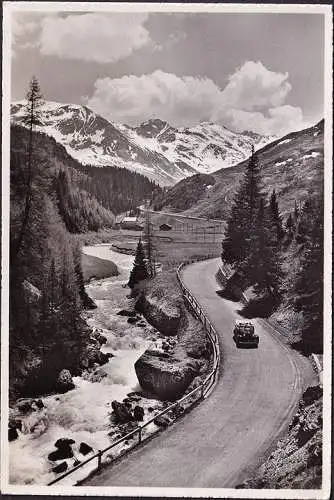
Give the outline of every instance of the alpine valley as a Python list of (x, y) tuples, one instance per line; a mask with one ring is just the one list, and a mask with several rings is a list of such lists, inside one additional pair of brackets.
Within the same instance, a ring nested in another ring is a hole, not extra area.
[[(52, 137), (59, 143), (64, 146), (69, 154), (83, 165), (121, 167), (144, 175), (162, 186), (171, 186), (183, 179), (198, 173), (208, 174), (235, 165), (249, 157), (252, 144), (257, 150), (277, 138), (273, 136), (262, 136), (253, 132), (236, 133), (218, 124), (203, 122), (192, 128), (175, 128), (160, 119), (151, 119), (134, 128), (121, 124), (108, 121), (85, 106), (44, 101), (40, 109), (40, 123), (36, 129)], [(12, 103), (11, 109), (12, 123), (22, 124), (24, 113), (24, 101)]]

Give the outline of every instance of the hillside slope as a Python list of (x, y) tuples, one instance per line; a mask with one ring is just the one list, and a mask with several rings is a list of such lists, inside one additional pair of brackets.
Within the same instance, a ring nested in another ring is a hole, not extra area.
[[(295, 201), (304, 201), (309, 191), (317, 191), (323, 182), (324, 154), (324, 122), (322, 119), (317, 125), (301, 131), (291, 133), (286, 136), (267, 145), (258, 151), (258, 155), (261, 168), (264, 191), (268, 193), (275, 189), (277, 194), (281, 213), (285, 215), (293, 209)], [(197, 200), (193, 199), (185, 213), (198, 216), (218, 218), (224, 218), (228, 215), (233, 197), (242, 175), (247, 159), (233, 167), (220, 170), (211, 174), (216, 180), (211, 189), (207, 189), (205, 196)], [(179, 200), (183, 199), (183, 204), (187, 205), (185, 198), (187, 191), (187, 185), (193, 182), (192, 177), (173, 187), (160, 202), (161, 207), (179, 209)], [(206, 183), (205, 177), (203, 181), (203, 190)]]
[[(105, 208), (108, 212), (106, 219), (115, 219), (113, 215), (133, 209), (152, 197), (153, 193), (158, 193), (162, 190), (146, 177), (140, 174), (122, 168), (94, 167), (85, 166), (73, 158), (67, 151), (65, 147), (60, 144), (53, 138), (43, 133), (34, 132), (34, 141), (42, 152), (48, 164), (58, 175), (61, 185), (57, 185), (58, 198), (61, 193), (66, 195), (70, 192), (76, 199), (70, 202), (71, 208), (68, 214), (73, 215), (75, 209), (83, 211), (86, 203), (86, 209), (83, 217), (88, 220), (92, 211), (105, 212)], [(11, 128), (11, 152), (18, 157), (25, 155), (26, 148), (25, 144), (28, 134), (24, 127), (15, 124)], [(66, 173), (66, 178), (58, 173), (61, 171)], [(90, 227), (91, 231), (98, 228)]]

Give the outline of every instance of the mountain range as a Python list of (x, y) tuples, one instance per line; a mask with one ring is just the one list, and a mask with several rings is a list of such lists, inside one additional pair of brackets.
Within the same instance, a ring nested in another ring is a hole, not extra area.
[[(252, 144), (257, 150), (276, 138), (271, 136), (264, 136), (251, 132), (236, 133), (219, 124), (204, 122), (192, 128), (176, 128), (159, 119), (151, 119), (136, 127), (111, 122), (84, 106), (72, 104), (63, 104), (44, 100), (40, 108), (40, 124), (36, 129), (52, 137), (59, 143), (64, 146), (69, 154), (83, 165), (121, 167), (144, 175), (162, 186), (171, 186), (183, 179), (198, 173), (209, 174), (223, 168), (230, 167), (249, 157)], [(11, 104), (11, 118), (13, 123), (21, 125), (24, 115), (25, 100)]]
[[(324, 119), (314, 126), (300, 131), (291, 133), (265, 146), (257, 152), (261, 171), (262, 185), (264, 194), (269, 195), (275, 188), (282, 216), (286, 215), (293, 210), (295, 202), (302, 203), (312, 191), (319, 192), (323, 189), (324, 173)], [(240, 163), (230, 168), (221, 169), (209, 175), (198, 174), (183, 180), (169, 189), (154, 202), (158, 210), (175, 211), (194, 216), (226, 219), (230, 211), (232, 201), (240, 180), (243, 174), (247, 160)]]

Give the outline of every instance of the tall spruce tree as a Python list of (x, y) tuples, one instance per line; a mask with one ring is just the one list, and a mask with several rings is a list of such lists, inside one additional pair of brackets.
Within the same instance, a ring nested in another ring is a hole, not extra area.
[(321, 195), (319, 200), (314, 200), (306, 206), (312, 205), (315, 210), (315, 216), (312, 222), (309, 221), (310, 228), (307, 240), (305, 240), (305, 252), (301, 262), (300, 270), (295, 283), (295, 294), (294, 309), (298, 312), (302, 312), (304, 319), (304, 324), (302, 334), (302, 345), (304, 350), (308, 353), (314, 352), (320, 354), (323, 350), (323, 254), (324, 249), (323, 240), (324, 236), (323, 201), (323, 195)]
[(27, 160), (25, 176), (25, 198), (23, 218), (18, 237), (11, 249), (11, 257), (12, 261), (16, 258), (22, 247), (23, 240), (27, 229), (31, 207), (32, 195), (32, 187), (34, 171), (33, 163), (34, 165), (34, 144), (33, 135), (34, 127), (40, 123), (40, 113), (39, 109), (42, 103), (42, 96), (37, 78), (33, 76), (30, 82), (28, 91), (26, 95), (26, 101), (25, 112), (23, 120), (24, 124), (28, 127), (29, 133), (27, 148)]
[(144, 250), (142, 243), (140, 238), (137, 245), (135, 260), (130, 276), (128, 286), (132, 289), (141, 281), (148, 279), (150, 277), (146, 266)]
[(285, 234), (283, 229), (282, 220), (279, 211), (278, 203), (276, 194), (275, 189), (274, 189), (271, 195), (270, 200), (269, 206), (270, 210), (270, 215), (272, 219), (273, 224), (276, 230), (277, 238), (278, 241), (281, 241)]
[(247, 265), (247, 269), (250, 280), (254, 285), (254, 290), (256, 294), (260, 295), (267, 294), (275, 301), (279, 298), (279, 290), (282, 274), (280, 263), (280, 248), (276, 225), (273, 219), (270, 205), (265, 207), (265, 200), (261, 199), (254, 231), (251, 239), (252, 243)]
[(151, 219), (149, 210), (146, 210), (145, 216), (144, 233), (144, 243), (147, 259), (147, 271), (150, 278), (154, 278), (156, 274), (155, 257), (156, 250), (154, 242), (154, 237), (153, 226), (151, 222)]
[(262, 194), (261, 189), (260, 171), (258, 159), (253, 147), (252, 154), (249, 160), (243, 177), (240, 183), (239, 188), (235, 196), (222, 245), (222, 260), (230, 264), (239, 270), (243, 268), (250, 251), (251, 237), (255, 225)]

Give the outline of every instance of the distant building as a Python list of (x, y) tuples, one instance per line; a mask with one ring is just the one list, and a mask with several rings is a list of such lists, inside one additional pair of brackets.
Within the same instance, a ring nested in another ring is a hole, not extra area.
[(123, 218), (120, 224), (120, 227), (123, 229), (127, 229), (138, 230), (138, 231), (143, 229), (143, 227), (139, 222), (137, 217), (133, 217), (127, 216)]
[(169, 225), (165, 223), (164, 223), (159, 226), (160, 230), (164, 231), (168, 231), (172, 229), (173, 228)]

